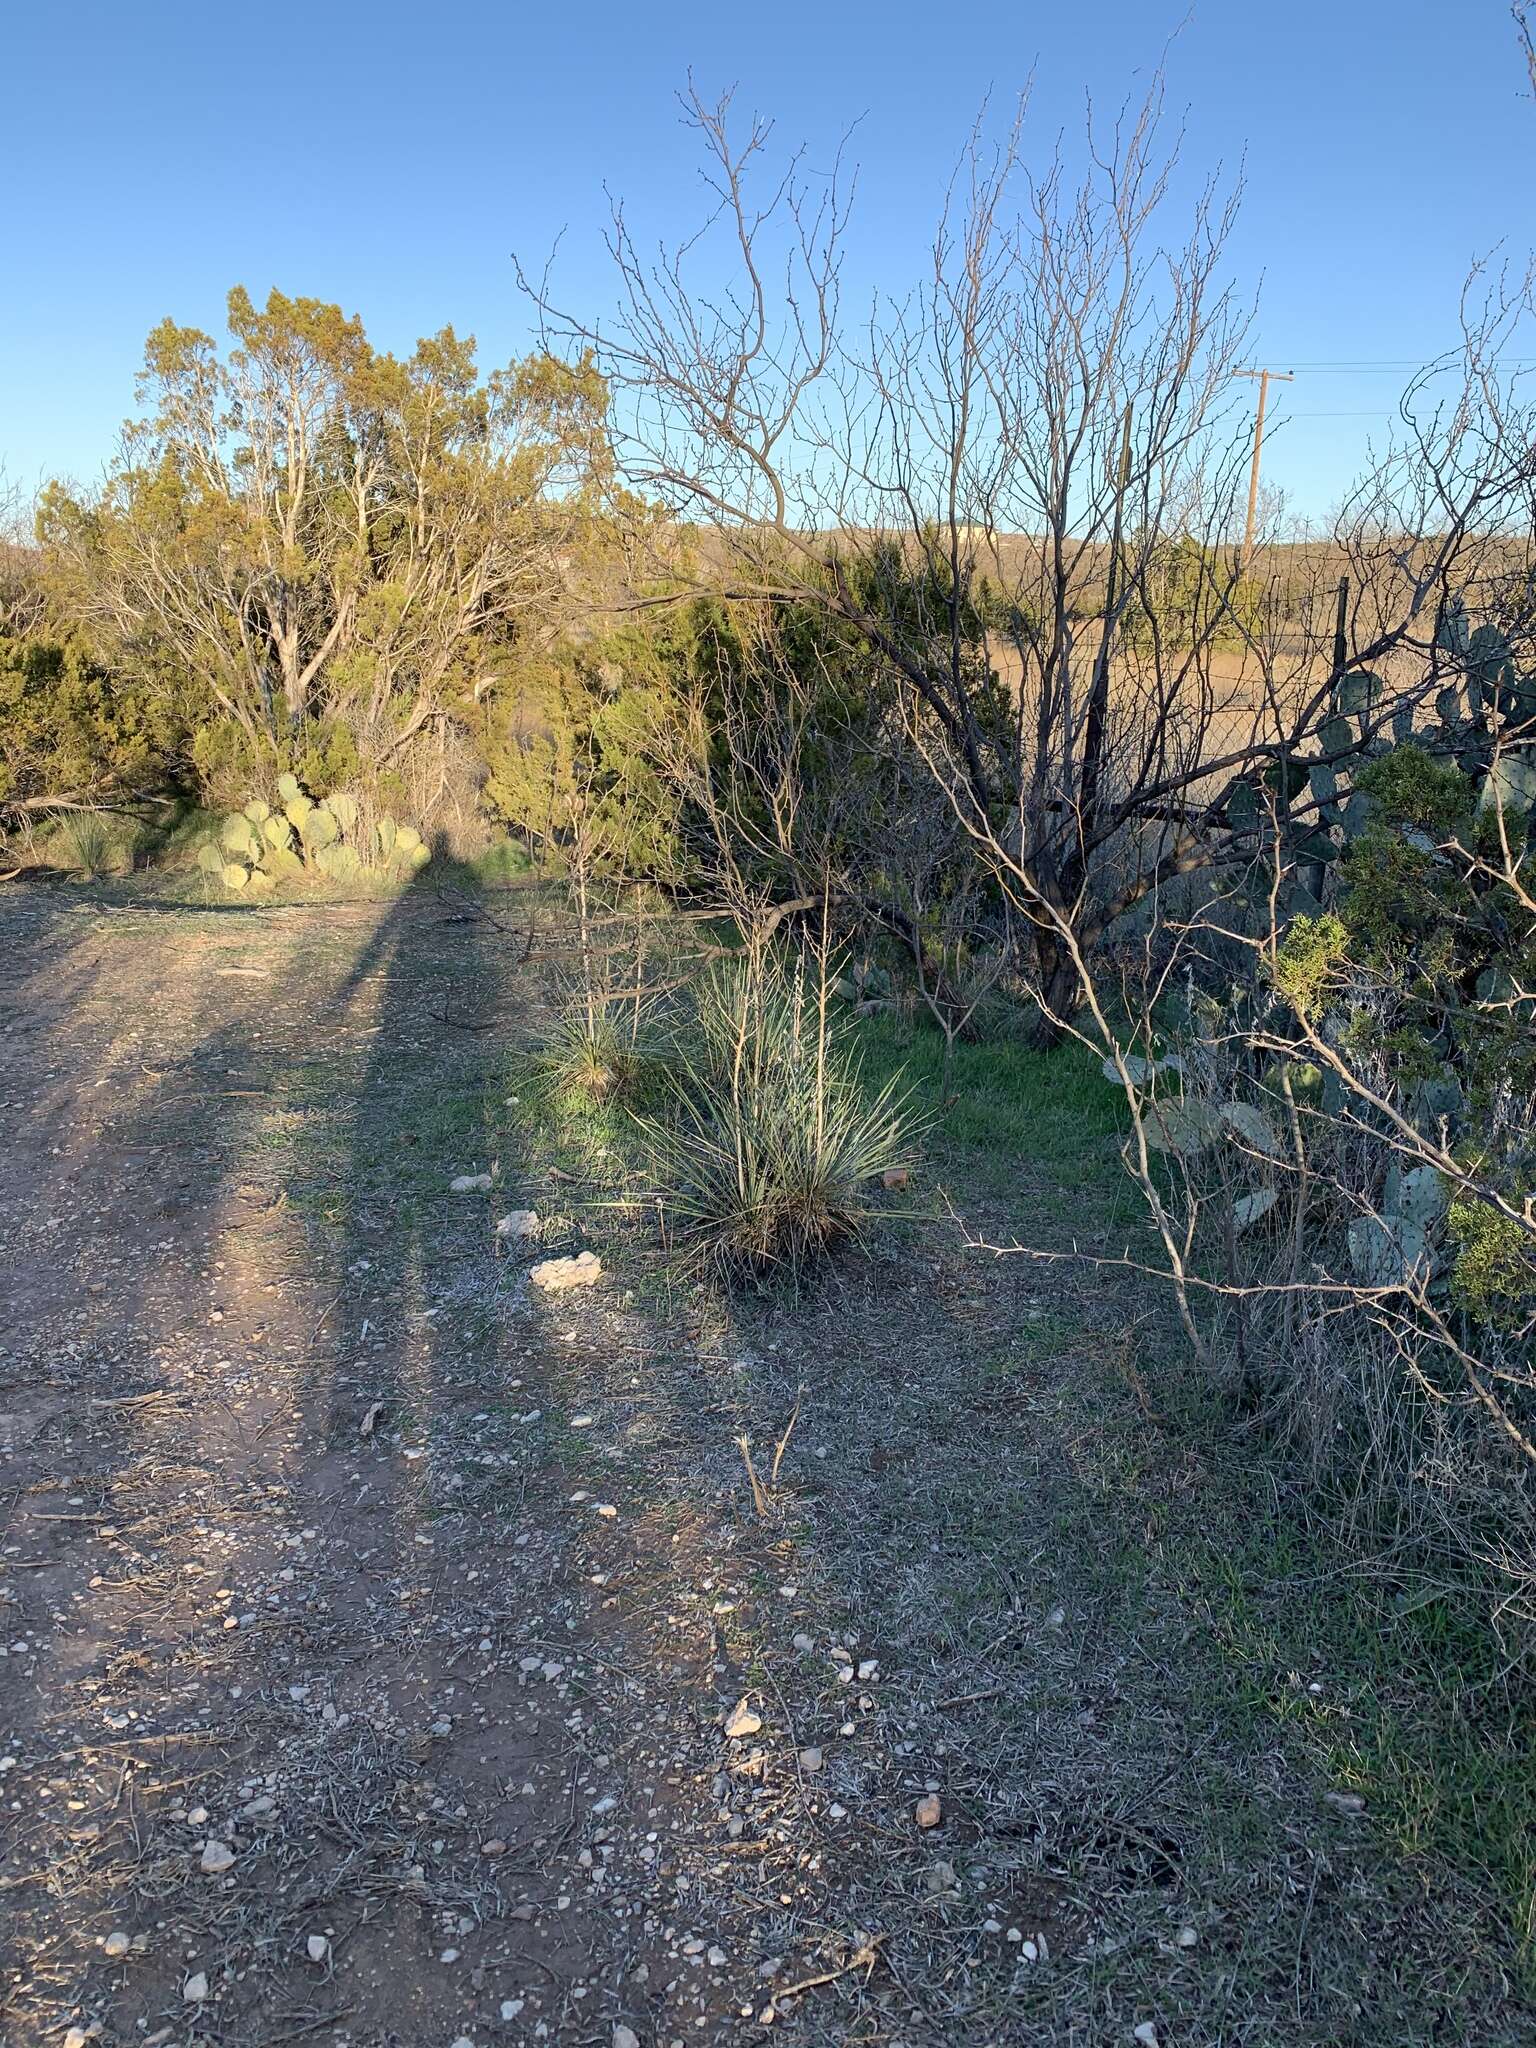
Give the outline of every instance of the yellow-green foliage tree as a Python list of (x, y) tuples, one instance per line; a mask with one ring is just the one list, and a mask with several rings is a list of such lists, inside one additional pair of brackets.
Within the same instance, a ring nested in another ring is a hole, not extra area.
[(0, 830), (57, 809), (120, 802), (174, 780), (175, 763), (186, 736), (184, 708), (163, 677), (124, 679), (104, 667), (74, 633), (50, 615), (44, 561), (36, 548), (0, 529)]
[(207, 692), (210, 720), (194, 747), (203, 782), (223, 794), (267, 778), (275, 764), (322, 759), (328, 780), (375, 773), (435, 722), (473, 704), (505, 671), (508, 648), (535, 634), (554, 608), (568, 556), (592, 510), (589, 489), (603, 446), (604, 394), (591, 370), (536, 357), (481, 377), (473, 343), (445, 327), (402, 361), (369, 345), (360, 321), (330, 303), (272, 292), (261, 309), (238, 287), (228, 296), (228, 346), (167, 320), (150, 335), (139, 385), (140, 410), (99, 493), (82, 498), (56, 485), (44, 494), (39, 525), (64, 605), (113, 664), (134, 673), (177, 670)]

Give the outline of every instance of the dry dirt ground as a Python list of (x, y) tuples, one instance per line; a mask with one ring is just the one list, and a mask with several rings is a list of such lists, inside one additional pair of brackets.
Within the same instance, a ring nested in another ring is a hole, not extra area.
[[(1164, 1442), (1125, 1350), (1128, 1310), (1062, 1269), (984, 1258), (934, 1212), (836, 1268), (810, 1300), (721, 1303), (675, 1283), (646, 1212), (611, 1204), (540, 1148), (519, 1092), (520, 1053), (538, 1033), (540, 989), (520, 938), (424, 887), (397, 903), (223, 910), (17, 884), (0, 897), (0, 1649), (0, 2038), (7, 2044), (348, 2044), (346, 2048), (753, 2043), (961, 2044), (1514, 2042), (1534, 2038), (1478, 1887), (1390, 1850), (1348, 1789), (1316, 1777), (1289, 1729), (1350, 1707), (1283, 1645), (1236, 1648), (1185, 1567), (1200, 1463)], [(598, 1286), (546, 1297), (492, 1223), (516, 1205), (540, 1210), (546, 1248), (600, 1253)], [(762, 1477), (805, 1389), (767, 1513), (755, 1510), (737, 1438), (749, 1433)], [(1072, 1184), (1035, 1185), (1019, 1178), (1065, 1236), (1092, 1225)], [(491, 1192), (450, 1193), (455, 1175), (484, 1173)]]

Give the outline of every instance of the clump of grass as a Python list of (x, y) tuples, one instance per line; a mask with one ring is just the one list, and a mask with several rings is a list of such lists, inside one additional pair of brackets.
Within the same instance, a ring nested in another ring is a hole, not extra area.
[(684, 1248), (702, 1264), (727, 1274), (781, 1268), (796, 1272), (815, 1256), (863, 1234), (885, 1177), (911, 1170), (920, 1124), (896, 1076), (871, 1091), (864, 1083), (851, 1027), (835, 1006), (825, 972), (812, 979), (801, 964), (757, 955), (713, 969), (699, 985), (692, 1018), (680, 1035), (671, 1116), (638, 1119), (654, 1185)]
[(131, 866), (137, 834), (133, 824), (101, 812), (80, 811), (61, 814), (49, 844), (49, 856), (56, 865), (70, 870), (84, 880), (93, 880), (102, 874), (120, 872)]
[(556, 1106), (571, 1111), (631, 1104), (641, 1097), (658, 1070), (663, 1054), (650, 1018), (627, 997), (583, 996), (572, 1002), (558, 1017), (539, 1059), (539, 1070), (546, 1092)]

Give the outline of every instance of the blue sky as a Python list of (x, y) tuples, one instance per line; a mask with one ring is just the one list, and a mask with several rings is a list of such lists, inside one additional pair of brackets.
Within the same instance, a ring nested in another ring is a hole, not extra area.
[(0, 284), (0, 459), (14, 482), (96, 474), (127, 411), (145, 333), (164, 316), (216, 330), (230, 284), (323, 296), (361, 314), (374, 341), (399, 350), (446, 322), (477, 335), (487, 362), (526, 348), (530, 325), (513, 280), (512, 250), (539, 263), (562, 231), (558, 278), (566, 301), (601, 312), (611, 291), (601, 247), (606, 185), (623, 194), (638, 227), (668, 233), (697, 209), (694, 160), (674, 99), (690, 67), (704, 89), (730, 85), (821, 161), (854, 117), (861, 190), (854, 229), (859, 277), (900, 288), (917, 268), (947, 173), (985, 93), (1003, 100), (1034, 72), (1033, 142), (1079, 127), (1085, 89), (1103, 106), (1136, 89), (1181, 20), (1169, 63), (1170, 105), (1187, 109), (1186, 163), (1245, 165), (1246, 198), (1232, 253), (1237, 275), (1262, 287), (1257, 349), (1275, 367), (1298, 367), (1266, 470), (1303, 515), (1326, 511), (1389, 409), (1408, 364), (1447, 345), (1468, 260), (1500, 243), (1521, 263), (1536, 237), (1536, 107), (1528, 101), (1506, 0), (1294, 0), (1280, 9), (1224, 0), (1094, 0), (908, 6), (904, 0), (782, 0), (772, 7), (515, 4), (465, 0), (452, 8), (374, 0), (81, 4), (16, 9), (5, 32), (10, 192)]

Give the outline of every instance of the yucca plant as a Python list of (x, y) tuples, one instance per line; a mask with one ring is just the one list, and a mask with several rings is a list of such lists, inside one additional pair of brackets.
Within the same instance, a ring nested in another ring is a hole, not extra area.
[(110, 818), (99, 811), (66, 812), (60, 817), (54, 839), (54, 857), (85, 880), (93, 880), (109, 868), (122, 865), (124, 857), (123, 833)]
[(808, 974), (803, 961), (788, 963), (759, 953), (714, 969), (699, 986), (693, 1023), (683, 1034), (675, 1074), (675, 1099), (670, 1117), (638, 1119), (660, 1200), (684, 1247), (702, 1263), (722, 1271), (799, 1269), (821, 1253), (861, 1235), (876, 1206), (874, 1196), (887, 1180), (910, 1171), (922, 1121), (895, 1081), (871, 1091), (862, 1080), (852, 1025), (830, 1002), (827, 972)]
[(631, 1103), (664, 1062), (667, 1049), (650, 1013), (631, 996), (578, 992), (559, 1016), (540, 1055), (539, 1065), (545, 1089), (556, 1104), (593, 1108)]

